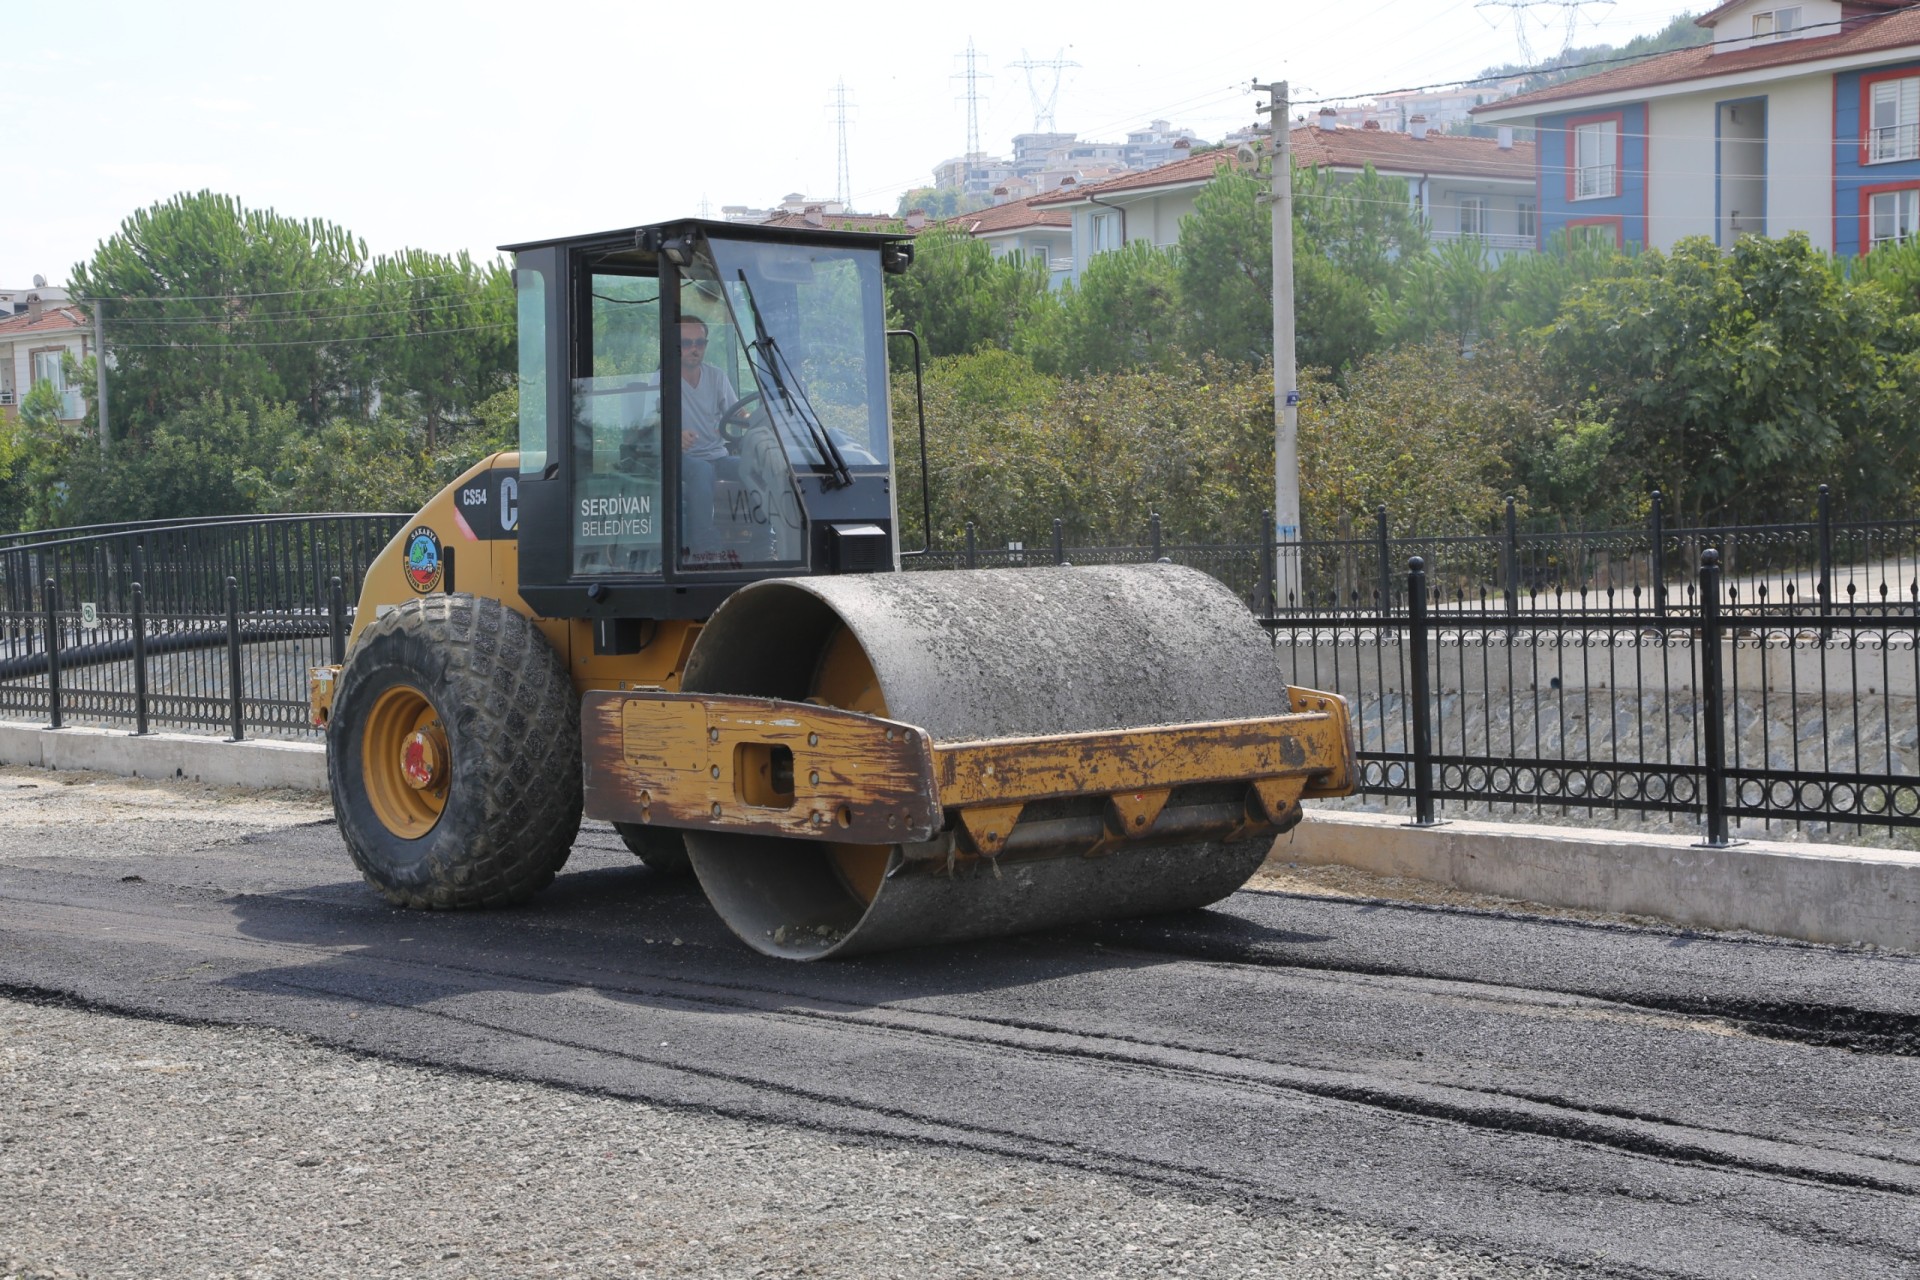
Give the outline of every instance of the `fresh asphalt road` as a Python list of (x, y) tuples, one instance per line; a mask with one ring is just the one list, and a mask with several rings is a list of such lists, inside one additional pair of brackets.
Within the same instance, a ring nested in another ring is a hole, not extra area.
[(928, 1144), (1078, 1170), (1267, 1212), (1324, 1211), (1417, 1238), (1602, 1274), (1732, 1276), (1920, 1275), (1920, 961), (1886, 954), (1469, 911), (1244, 892), (1207, 912), (809, 966), (760, 958), (731, 938), (690, 882), (661, 881), (636, 864), (605, 829), (587, 831), (555, 887), (523, 909), (451, 916), (392, 911), (357, 880), (329, 822), (128, 856), (69, 836), (0, 858), (0, 994), (48, 996), (160, 1020), (270, 1027), (399, 1061), (544, 1083), (885, 1144)]

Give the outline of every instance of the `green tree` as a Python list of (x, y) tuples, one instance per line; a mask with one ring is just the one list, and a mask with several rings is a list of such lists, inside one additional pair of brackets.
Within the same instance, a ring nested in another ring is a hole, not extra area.
[[(1744, 236), (1729, 255), (1704, 238), (1684, 239), (1668, 254), (1650, 251), (1574, 292), (1542, 340), (1542, 353), (1563, 384), (1563, 403), (1588, 402), (1611, 426), (1618, 454), (1633, 461), (1642, 488), (1660, 487), (1675, 509), (1696, 520), (1725, 514), (1751, 520), (1798, 509), (1816, 477), (1845, 474), (1848, 497), (1881, 502), (1911, 493), (1916, 442), (1907, 397), (1910, 341), (1896, 323), (1891, 296), (1874, 286), (1847, 288), (1800, 232), (1779, 240)], [(1874, 461), (1871, 473), (1854, 461), (1864, 453)]]
[(1504, 447), (1516, 421), (1524, 420), (1535, 407), (1523, 398), (1501, 392), (1505, 378), (1480, 372), (1478, 360), (1462, 356), (1456, 343), (1444, 340), (1377, 353), (1361, 360), (1348, 373), (1343, 386), (1311, 378), (1303, 387), (1299, 421), (1303, 513), (1309, 537), (1328, 538), (1369, 521), (1380, 504), (1387, 507), (1396, 528), (1435, 534), (1479, 532), (1498, 509), (1512, 484)]
[(360, 289), (372, 381), (391, 408), (402, 406), (423, 425), (426, 452), (435, 452), (450, 417), (456, 426), (469, 425), (474, 407), (504, 386), (516, 361), (513, 340), (515, 299), (508, 272), (500, 261), (477, 267), (464, 251), (452, 256), (410, 249), (373, 260)]
[(140, 449), (101, 454), (94, 440), (82, 438), (69, 442), (60, 471), (69, 486), (59, 523), (88, 523), (159, 518), (212, 516), (268, 510), (275, 504), (275, 474), (282, 452), (299, 427), (292, 404), (236, 400), (215, 389), (154, 425)]
[(1224, 169), (1197, 194), (1194, 211), (1181, 223), (1177, 272), (1182, 309), (1181, 344), (1190, 352), (1213, 354), (1227, 360), (1256, 363), (1271, 356), (1273, 346), (1271, 212), (1262, 198), (1268, 183), (1244, 171)]
[(365, 370), (349, 339), (361, 336), (364, 313), (358, 281), (367, 257), (364, 244), (340, 227), (319, 219), (299, 220), (245, 207), (235, 198), (206, 191), (180, 195), (135, 213), (70, 275), (75, 294), (106, 299), (107, 342), (115, 357), (112, 420), (116, 437), (136, 437), (213, 391), (232, 398), (293, 403), (305, 421), (316, 424), (369, 390), (351, 385)]
[(889, 277), (890, 325), (915, 330), (933, 356), (959, 355), (990, 346), (1010, 347), (1017, 327), (1048, 292), (1046, 264), (1023, 255), (995, 256), (988, 245), (956, 227), (936, 227), (916, 237), (913, 263), (904, 275)]
[(969, 197), (959, 189), (947, 187), (920, 187), (907, 190), (899, 199), (894, 216), (903, 219), (914, 210), (919, 210), (935, 221), (951, 218), (984, 207), (988, 203), (983, 199)]
[[(1405, 264), (1419, 259), (1428, 246), (1423, 222), (1411, 208), (1404, 180), (1382, 178), (1370, 168), (1354, 176), (1307, 168), (1293, 174), (1296, 348), (1301, 366), (1342, 370), (1381, 344), (1373, 316), (1376, 295), (1394, 290)], [(1188, 350), (1245, 362), (1269, 358), (1272, 351), (1272, 280), (1271, 211), (1263, 199), (1267, 181), (1245, 170), (1223, 170), (1196, 198), (1196, 209), (1182, 223), (1179, 253), (1181, 304), (1185, 314), (1181, 340)]]
[(1121, 249), (1093, 256), (1076, 283), (1066, 285), (1039, 304), (1017, 338), (1020, 349), (1029, 353), (1037, 367), (1052, 373), (1118, 372), (1151, 366), (1175, 357), (1180, 321), (1178, 278), (1173, 255), (1146, 242), (1136, 241)]

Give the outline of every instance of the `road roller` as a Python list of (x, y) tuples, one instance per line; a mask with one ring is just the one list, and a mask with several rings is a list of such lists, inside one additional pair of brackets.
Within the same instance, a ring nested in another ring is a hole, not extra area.
[(1339, 697), (1285, 684), (1268, 638), (1238, 597), (1210, 577), (1173, 564), (917, 571), (900, 538), (888, 342), (884, 282), (912, 259), (907, 237), (686, 220), (503, 247), (514, 255), (520, 400), (517, 449), (482, 459), (429, 501), (382, 550), (365, 574), (343, 663), (311, 671), (312, 717), (326, 729), (332, 800), (347, 851), (372, 888), (403, 908), (485, 908), (520, 903), (552, 882), (586, 817), (607, 821), (651, 873), (692, 874), (731, 931), (766, 955), (807, 960), (1205, 906), (1241, 887), (1310, 797), (1348, 794), (1355, 778), (1347, 707)]

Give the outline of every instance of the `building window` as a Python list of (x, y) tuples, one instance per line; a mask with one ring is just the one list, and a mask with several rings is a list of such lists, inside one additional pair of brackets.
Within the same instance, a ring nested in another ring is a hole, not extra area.
[(40, 351), (32, 354), (32, 381), (35, 386), (43, 382), (50, 383), (55, 391), (64, 395), (66, 389), (64, 379), (61, 351)]
[(1610, 119), (1577, 125), (1573, 131), (1575, 180), (1573, 198), (1577, 200), (1607, 198), (1615, 196), (1618, 190), (1618, 122)]
[(1869, 124), (1867, 136), (1867, 163), (1880, 163), (1920, 158), (1920, 75), (1875, 81), (1870, 85)]
[(1120, 248), (1119, 233), (1119, 216), (1114, 213), (1098, 213), (1092, 215), (1090, 220), (1091, 252), (1096, 254)]
[(1911, 238), (1920, 227), (1920, 189), (1906, 189), (1873, 194), (1870, 198), (1869, 213), (1869, 249), (1883, 244), (1903, 241)]
[(1517, 203), (1517, 234), (1522, 237), (1531, 238), (1537, 237), (1537, 210), (1534, 201), (1522, 200)]
[(1789, 6), (1770, 11), (1755, 13), (1752, 18), (1753, 36), (1754, 40), (1789, 38), (1802, 24), (1802, 6)]
[(1483, 198), (1471, 197), (1463, 197), (1460, 202), (1459, 211), (1459, 231), (1463, 238), (1484, 239), (1488, 233), (1486, 202)]

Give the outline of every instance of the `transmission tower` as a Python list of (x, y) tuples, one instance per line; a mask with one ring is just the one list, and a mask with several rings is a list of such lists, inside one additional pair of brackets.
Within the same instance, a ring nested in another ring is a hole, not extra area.
[(849, 110), (856, 105), (848, 101), (846, 84), (843, 76), (836, 84), (834, 100), (828, 106), (833, 111), (837, 130), (836, 199), (844, 210), (849, 209), (851, 192), (848, 144)]
[(964, 99), (967, 109), (967, 141), (965, 154), (969, 161), (981, 154), (979, 135), (979, 104), (981, 97), (979, 81), (993, 78), (979, 69), (979, 64), (985, 60), (985, 56), (977, 52), (971, 36), (964, 56), (965, 70), (953, 78), (964, 79), (966, 88)]
[[(1034, 132), (1051, 132), (1055, 126), (1055, 109), (1063, 71), (1067, 69), (1078, 69), (1081, 65), (1064, 57), (1064, 49), (1058, 50), (1053, 59), (1039, 60), (1031, 58), (1023, 47), (1021, 59), (1009, 65), (1026, 73), (1027, 83), (1034, 111)], [(1053, 71), (1051, 86), (1043, 96), (1035, 76), (1035, 71)]]
[(1565, 15), (1561, 52), (1562, 56), (1571, 49), (1577, 28), (1580, 9), (1592, 5), (1612, 5), (1616, 0), (1477, 0), (1476, 9), (1506, 9), (1512, 12), (1516, 39), (1522, 65), (1531, 69), (1537, 62), (1527, 30), (1527, 10), (1560, 8)]

